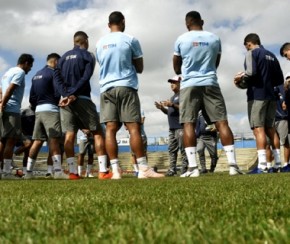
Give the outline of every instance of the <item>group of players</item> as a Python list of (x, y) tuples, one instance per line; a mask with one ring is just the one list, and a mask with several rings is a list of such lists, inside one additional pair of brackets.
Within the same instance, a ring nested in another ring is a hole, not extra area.
[[(119, 162), (116, 135), (122, 124), (124, 123), (130, 135), (130, 145), (135, 156), (138, 170), (138, 178), (161, 178), (165, 175), (156, 172), (149, 167), (141, 135), (141, 112), (138, 91), (138, 80), (137, 73), (143, 73), (143, 54), (139, 41), (132, 36), (125, 34), (125, 18), (121, 12), (116, 11), (109, 14), (109, 24), (110, 32), (97, 42), (95, 55), (87, 51), (89, 46), (88, 35), (82, 31), (76, 32), (73, 37), (74, 47), (61, 56), (56, 53), (48, 54), (46, 66), (33, 76), (29, 101), (35, 112), (35, 123), (33, 131), (33, 142), (28, 153), (26, 179), (31, 179), (37, 156), (44, 141), (48, 139), (49, 154), (51, 158), (56, 179), (81, 179), (76, 168), (74, 145), (78, 130), (93, 138), (99, 165), (99, 179), (122, 179)], [(185, 21), (188, 31), (177, 38), (174, 46), (173, 67), (176, 74), (181, 75), (180, 90), (179, 122), (183, 125), (184, 135), (183, 140), (188, 163), (187, 171), (181, 177), (199, 177), (199, 172), (196, 157), (196, 139), (195, 128), (199, 110), (204, 111), (219, 133), (222, 145), (227, 157), (230, 175), (242, 174), (236, 161), (233, 133), (228, 124), (225, 102), (219, 86), (216, 71), (219, 65), (221, 54), (221, 43), (219, 37), (212, 33), (203, 30), (203, 21), (198, 11), (192, 11), (186, 14)], [(257, 34), (248, 34), (244, 40), (247, 51), (245, 72), (238, 74), (235, 78), (235, 84), (240, 87), (243, 82), (247, 83), (248, 108), (250, 125), (256, 135), (259, 162), (258, 169), (263, 173), (267, 166), (265, 157), (266, 133), (271, 140), (272, 150), (277, 167), (281, 164), (278, 138), (274, 126), (276, 103), (273, 87), (284, 83), (283, 75), (275, 55), (263, 48)], [(3, 166), (2, 179), (17, 179), (11, 172), (14, 148), (21, 135), (20, 109), (25, 87), (25, 75), (32, 69), (34, 58), (29, 54), (22, 54), (18, 60), (17, 66), (8, 70), (1, 79), (2, 94), (0, 106), (1, 123), (0, 161)], [(93, 74), (96, 61), (100, 64), (99, 78), (100, 92), (100, 117), (90, 96), (91, 90), (90, 79)], [(65, 174), (62, 168), (60, 142), (63, 131), (65, 131), (64, 148), (69, 174)], [(283, 55), (290, 59), (289, 47), (285, 45)], [(106, 124), (105, 135), (100, 123)], [(107, 167), (110, 163), (111, 170)]]

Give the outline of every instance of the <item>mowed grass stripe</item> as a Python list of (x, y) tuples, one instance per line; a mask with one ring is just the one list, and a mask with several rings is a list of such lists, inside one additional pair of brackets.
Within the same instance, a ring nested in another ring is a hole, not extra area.
[(102, 181), (95, 179), (87, 179), (76, 181), (58, 180), (0, 181), (1, 202), (0, 215), (0, 243), (151, 243), (266, 243), (289, 243), (290, 239), (290, 174), (243, 175), (231, 177), (223, 173), (217, 173), (196, 178), (181, 178), (177, 177), (161, 179), (140, 180), (130, 177), (117, 181), (110, 180)]

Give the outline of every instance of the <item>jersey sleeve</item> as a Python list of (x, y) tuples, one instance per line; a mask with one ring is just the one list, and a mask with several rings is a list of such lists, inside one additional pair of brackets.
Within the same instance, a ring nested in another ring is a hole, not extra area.
[(133, 59), (137, 59), (143, 57), (143, 55), (140, 43), (139, 42), (136, 38), (133, 38), (132, 41), (132, 49)]

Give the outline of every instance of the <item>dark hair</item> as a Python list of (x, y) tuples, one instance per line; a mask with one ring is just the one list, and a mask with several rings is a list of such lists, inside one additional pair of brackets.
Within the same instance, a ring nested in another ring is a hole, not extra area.
[(283, 58), (284, 56), (283, 52), (286, 50), (289, 50), (290, 48), (290, 43), (288, 42), (287, 42), (283, 44), (280, 49), (280, 54)]
[(199, 12), (195, 11), (191, 11), (187, 13), (186, 16), (186, 20), (190, 19), (195, 20), (201, 20), (201, 16)]
[(22, 64), (28, 63), (29, 64), (33, 64), (34, 60), (33, 56), (30, 54), (26, 54), (24, 53), (23, 55), (22, 53), (18, 59), (17, 65)]
[(118, 11), (116, 11), (112, 12), (109, 16), (109, 24), (119, 24), (125, 19), (123, 14), (122, 13)]
[(256, 45), (261, 45), (261, 42), (259, 36), (255, 33), (251, 33), (247, 35), (244, 40), (244, 45), (248, 44), (246, 43), (249, 42), (250, 42)]
[(203, 24), (203, 19), (202, 21), (201, 16), (199, 12), (195, 11), (191, 11), (187, 13), (185, 18), (186, 24), (188, 27), (191, 26), (202, 26)]
[(53, 58), (58, 59), (60, 58), (60, 55), (56, 53), (52, 53), (47, 56), (47, 61)]
[(85, 32), (81, 31), (77, 31), (74, 35), (74, 38), (79, 37), (83, 37), (81, 38), (87, 39), (88, 37), (88, 36)]

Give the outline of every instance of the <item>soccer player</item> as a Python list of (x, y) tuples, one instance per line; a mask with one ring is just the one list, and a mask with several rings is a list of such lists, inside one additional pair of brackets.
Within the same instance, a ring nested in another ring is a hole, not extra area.
[(2, 78), (1, 82), (2, 92), (2, 98), (0, 102), (1, 124), (1, 147), (0, 155), (3, 156), (3, 161), (4, 165), (3, 170), (2, 179), (19, 179), (19, 177), (13, 175), (11, 170), (11, 166), (13, 155), (14, 148), (16, 143), (21, 137), (21, 116), (20, 112), (21, 104), (23, 98), (25, 86), (25, 76), (31, 69), (33, 65), (34, 59), (31, 54), (22, 54), (19, 58), (16, 67), (11, 68), (6, 72)]
[(93, 74), (95, 65), (95, 58), (93, 54), (87, 51), (89, 44), (88, 37), (86, 33), (82, 31), (78, 31), (74, 35), (73, 39), (74, 45), (73, 49), (66, 52), (60, 59), (58, 65), (59, 70), (55, 71), (55, 79), (65, 87), (65, 90), (61, 90), (63, 98), (60, 104), (61, 108), (62, 124), (64, 130), (66, 131), (64, 147), (66, 156), (67, 163), (69, 167), (70, 179), (78, 179), (80, 178), (77, 172), (75, 159), (74, 144), (76, 136), (78, 130), (86, 131), (93, 134), (95, 150), (98, 157), (99, 167), (99, 179), (109, 179), (112, 177), (112, 173), (107, 170), (107, 156), (105, 148), (104, 136), (95, 105), (91, 99), (90, 93), (91, 93), (90, 79)]
[(96, 57), (100, 67), (101, 116), (101, 122), (106, 123), (106, 149), (109, 157), (113, 172), (113, 179), (121, 179), (121, 175), (119, 167), (118, 152), (118, 147), (116, 139), (116, 134), (120, 127), (120, 123), (124, 123), (128, 129), (130, 136), (130, 145), (132, 150), (136, 156), (139, 170), (138, 178), (155, 178), (164, 177), (164, 175), (156, 173), (148, 165), (141, 136), (141, 124), (140, 103), (138, 95), (138, 80), (137, 73), (142, 73), (143, 69), (143, 55), (138, 39), (123, 33), (125, 29), (125, 19), (122, 13), (117, 11), (111, 13), (109, 17), (109, 27), (111, 32), (99, 40), (96, 46)]
[(248, 113), (250, 125), (256, 139), (256, 143), (258, 156), (258, 167), (249, 173), (253, 174), (268, 173), (266, 154), (267, 140), (266, 136), (268, 136), (271, 142), (272, 150), (275, 162), (275, 168), (277, 169), (281, 167), (280, 149), (280, 141), (275, 129), (276, 97), (274, 87), (284, 84), (284, 77), (279, 62), (274, 54), (262, 46), (259, 36), (255, 33), (249, 33), (244, 39), (244, 45), (247, 51), (244, 64), (245, 64), (245, 72), (241, 72), (236, 75), (233, 82), (238, 85), (239, 83), (244, 82), (247, 86), (247, 91)]
[(63, 173), (61, 165), (61, 158), (60, 141), (62, 133), (60, 120), (60, 116), (58, 104), (60, 100), (60, 95), (57, 91), (61, 89), (55, 81), (54, 83), (54, 70), (60, 57), (57, 53), (52, 53), (47, 56), (47, 61), (46, 66), (37, 72), (32, 79), (32, 85), (30, 91), (30, 96), (29, 101), (32, 106), (35, 107), (35, 122), (32, 139), (34, 140), (32, 145), (29, 151), (29, 155), (27, 163), (27, 174), (23, 177), (26, 179), (32, 178), (33, 174), (33, 170), (38, 153), (44, 141), (48, 140), (49, 152), (52, 158), (54, 170), (54, 178), (59, 179), (68, 179), (67, 175)]
[(195, 11), (187, 12), (185, 19), (188, 32), (178, 37), (175, 43), (173, 61), (174, 70), (177, 75), (182, 74), (181, 88), (180, 93), (180, 122), (184, 127), (184, 146), (189, 162), (188, 171), (180, 176), (185, 177), (199, 177), (199, 172), (196, 157), (196, 137), (195, 130), (198, 113), (201, 109), (205, 110), (209, 118), (215, 125), (220, 134), (221, 141), (227, 156), (229, 167), (229, 174), (234, 175), (243, 173), (239, 169), (237, 165), (234, 144), (234, 139), (233, 134), (228, 124), (226, 107), (223, 96), (220, 89), (217, 77), (217, 68), (219, 65), (221, 54), (221, 43), (219, 37), (212, 33), (203, 30), (203, 26), (204, 22), (201, 17), (199, 12)]

